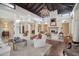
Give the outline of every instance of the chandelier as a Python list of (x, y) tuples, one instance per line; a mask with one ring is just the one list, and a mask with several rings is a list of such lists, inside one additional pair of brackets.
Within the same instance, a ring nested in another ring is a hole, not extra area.
[(40, 12), (40, 16), (43, 18), (44, 18), (50, 15), (49, 11), (46, 5), (44, 4), (43, 8)]

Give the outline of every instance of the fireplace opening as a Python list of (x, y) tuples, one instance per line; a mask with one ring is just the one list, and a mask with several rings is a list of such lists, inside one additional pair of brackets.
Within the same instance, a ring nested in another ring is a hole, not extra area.
[(55, 33), (55, 30), (51, 30), (51, 33)]
[(57, 34), (58, 32), (55, 30), (51, 30), (51, 33)]
[(5, 38), (9, 38), (9, 31), (3, 31), (2, 33), (2, 37)]
[(55, 33), (55, 30), (51, 30), (51, 33)]

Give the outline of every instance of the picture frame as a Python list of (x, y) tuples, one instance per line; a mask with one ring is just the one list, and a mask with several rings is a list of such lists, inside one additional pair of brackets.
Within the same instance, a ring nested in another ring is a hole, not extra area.
[(52, 18), (50, 21), (50, 26), (56, 26), (56, 18)]

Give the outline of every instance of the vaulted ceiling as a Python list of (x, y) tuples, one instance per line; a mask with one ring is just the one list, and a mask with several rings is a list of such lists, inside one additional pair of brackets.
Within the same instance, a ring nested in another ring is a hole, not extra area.
[(40, 16), (40, 13), (39, 13), (43, 8), (45, 4), (50, 12), (51, 11), (58, 10), (58, 14), (60, 14), (67, 13), (72, 11), (75, 4), (76, 3), (13, 3), (15, 4), (27, 10), (28, 10), (33, 13), (39, 16)]

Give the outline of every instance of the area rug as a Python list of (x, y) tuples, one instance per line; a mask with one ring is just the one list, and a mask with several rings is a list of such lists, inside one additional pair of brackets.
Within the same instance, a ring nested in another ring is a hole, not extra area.
[(63, 56), (63, 51), (65, 47), (65, 46), (64, 42), (52, 40), (47, 40), (47, 44), (48, 43), (52, 45), (51, 49), (50, 49), (48, 54), (46, 55), (51, 56)]

